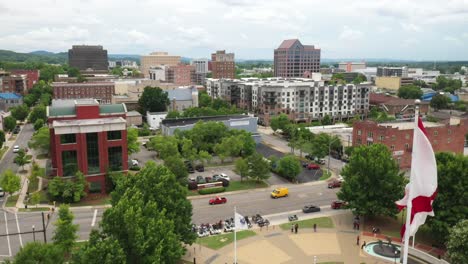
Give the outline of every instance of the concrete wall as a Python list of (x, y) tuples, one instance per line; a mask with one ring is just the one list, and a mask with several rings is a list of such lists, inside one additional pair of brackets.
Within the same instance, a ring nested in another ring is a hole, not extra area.
[(378, 88), (383, 88), (393, 90), (397, 90), (400, 88), (401, 84), (401, 78), (399, 77), (395, 77), (391, 76), (393, 77), (376, 77), (375, 84)]

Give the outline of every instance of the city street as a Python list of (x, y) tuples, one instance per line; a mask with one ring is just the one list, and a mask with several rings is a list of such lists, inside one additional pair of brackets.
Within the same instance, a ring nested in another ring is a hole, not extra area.
[(19, 167), (14, 163), (15, 153), (13, 153), (13, 146), (16, 145), (23, 149), (27, 147), (28, 147), (28, 143), (31, 138), (33, 133), (34, 133), (33, 125), (28, 123), (29, 124), (23, 125), (21, 130), (19, 134), (17, 136), (16, 141), (5, 154), (3, 158), (0, 162), (0, 174), (2, 174), (5, 170), (10, 169), (14, 172), (16, 172), (17, 171)]

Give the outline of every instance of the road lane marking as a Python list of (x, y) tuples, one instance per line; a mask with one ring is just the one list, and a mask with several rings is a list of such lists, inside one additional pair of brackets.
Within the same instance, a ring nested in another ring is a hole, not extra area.
[(18, 236), (19, 234), (19, 239), (21, 247), (23, 247), (23, 245), (21, 233), (18, 220), (17, 214), (15, 213), (16, 222), (17, 226), (18, 234), (19, 232)]
[(7, 216), (5, 211), (4, 214), (6, 228), (7, 240), (9, 252), (9, 257), (13, 256), (12, 255), (10, 240), (9, 236), (8, 225)]
[(94, 227), (96, 221), (97, 213), (97, 211), (99, 210), (95, 209), (94, 214), (92, 221), (91, 226)]

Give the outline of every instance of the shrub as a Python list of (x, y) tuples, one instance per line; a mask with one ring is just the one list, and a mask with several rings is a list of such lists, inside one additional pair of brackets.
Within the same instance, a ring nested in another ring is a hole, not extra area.
[(202, 189), (197, 192), (200, 192), (198, 193), (202, 195), (209, 194), (220, 193), (225, 191), (225, 187), (216, 187), (212, 188)]
[(140, 171), (140, 167), (137, 165), (133, 165), (135, 166), (131, 166), (129, 169), (129, 170), (136, 171)]

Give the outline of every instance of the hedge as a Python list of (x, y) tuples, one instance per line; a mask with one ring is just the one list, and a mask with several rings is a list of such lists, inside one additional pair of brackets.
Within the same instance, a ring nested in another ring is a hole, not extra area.
[(198, 191), (200, 195), (209, 194), (220, 193), (225, 191), (225, 187), (216, 187), (212, 188), (202, 189)]

